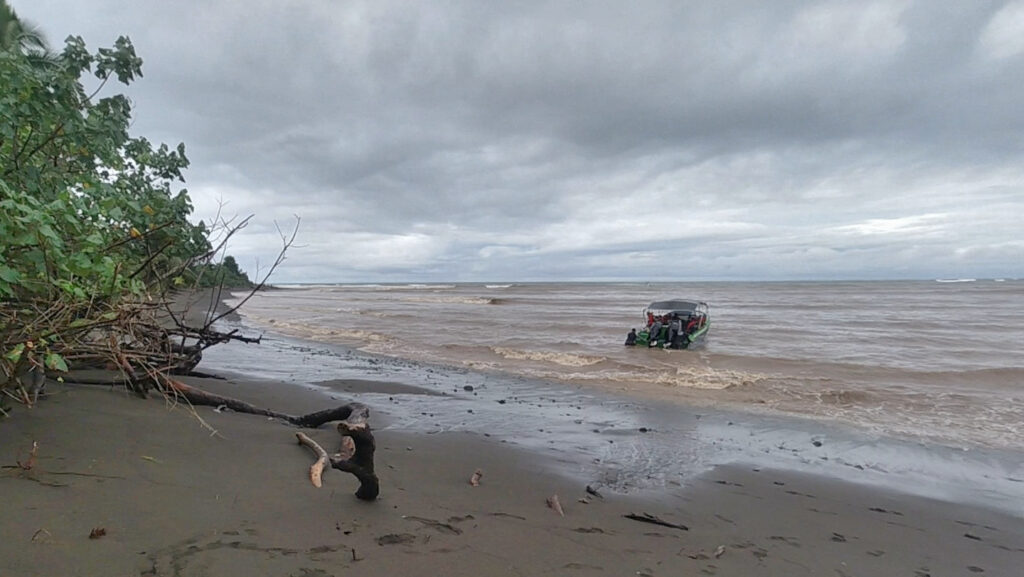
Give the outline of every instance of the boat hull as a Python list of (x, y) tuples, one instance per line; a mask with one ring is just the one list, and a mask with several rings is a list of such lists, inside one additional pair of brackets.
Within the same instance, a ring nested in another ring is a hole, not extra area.
[(684, 336), (677, 347), (673, 347), (668, 341), (668, 327), (663, 327), (661, 334), (655, 344), (651, 344), (649, 331), (645, 329), (637, 333), (636, 346), (640, 346), (652, 348), (670, 348), (687, 349), (694, 348), (704, 343), (708, 332), (710, 328), (710, 321), (707, 321), (704, 326), (697, 330)]

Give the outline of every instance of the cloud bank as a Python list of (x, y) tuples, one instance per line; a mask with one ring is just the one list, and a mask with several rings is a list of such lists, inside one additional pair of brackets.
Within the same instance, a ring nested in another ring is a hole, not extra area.
[(272, 261), (280, 244), (275, 222), (287, 228), (296, 214), (302, 218), (297, 244), (274, 280), (280, 282), (770, 279), (1024, 277), (1024, 238), (1018, 226), (1024, 207), (1024, 3), (889, 1), (562, 2), (229, 1), (197, 2), (32, 0), (11, 2), (21, 15), (40, 24), (53, 43), (78, 33), (95, 49), (127, 33), (144, 61), (144, 79), (128, 90), (135, 104), (135, 133), (170, 143), (185, 141), (192, 166), (186, 177), (200, 219), (217, 212), (257, 216), (230, 249), (249, 272)]

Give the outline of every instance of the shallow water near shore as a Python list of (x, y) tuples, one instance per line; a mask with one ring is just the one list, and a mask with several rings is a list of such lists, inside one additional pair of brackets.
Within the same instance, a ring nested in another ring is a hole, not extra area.
[[(351, 399), (346, 383), (358, 381), (360, 400), (370, 405), (389, 429), (425, 434), (470, 432), (544, 455), (537, 463), (612, 490), (623, 492), (653, 491), (686, 484), (719, 464), (739, 463), (756, 468), (783, 468), (834, 477), (952, 501), (975, 503), (1024, 517), (1024, 463), (1018, 450), (975, 446), (967, 448), (886, 436), (836, 422), (717, 408), (709, 405), (666, 403), (579, 385), (370, 354), (339, 345), (311, 342), (267, 331), (261, 345), (229, 344), (210, 348), (200, 368), (208, 371), (225, 370), (313, 389), (331, 399)], [(251, 333), (255, 330), (243, 320), (230, 326)]]

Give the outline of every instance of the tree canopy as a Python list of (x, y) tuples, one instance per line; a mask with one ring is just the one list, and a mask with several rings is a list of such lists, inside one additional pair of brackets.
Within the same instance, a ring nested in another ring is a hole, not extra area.
[(18, 17), (13, 8), (4, 0), (0, 0), (0, 51), (17, 50), (29, 53), (45, 53), (48, 49), (47, 43), (38, 28)]
[[(126, 319), (139, 317), (122, 307), (126, 302), (141, 303), (198, 277), (215, 254), (207, 224), (189, 221), (193, 208), (182, 174), (189, 163), (184, 145), (155, 144), (130, 134), (131, 104), (124, 94), (103, 94), (110, 84), (128, 85), (141, 76), (141, 61), (128, 37), (119, 37), (113, 46), (90, 52), (80, 37), (70, 36), (59, 54), (44, 54), (46, 42), (21, 22), (5, 2), (0, 2), (0, 164), (0, 393), (17, 386), (27, 371), (66, 370), (65, 358), (99, 327), (124, 331)], [(250, 284), (233, 259), (216, 269), (233, 284)], [(129, 343), (130, 335), (113, 334), (111, 343)]]

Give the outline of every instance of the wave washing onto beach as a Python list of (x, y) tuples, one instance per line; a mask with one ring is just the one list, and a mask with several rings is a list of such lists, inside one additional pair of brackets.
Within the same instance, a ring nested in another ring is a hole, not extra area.
[(534, 351), (508, 348), (504, 347), (491, 347), (492, 351), (505, 359), (516, 361), (537, 361), (569, 367), (580, 367), (597, 364), (605, 360), (605, 357), (559, 352), (545, 351)]
[[(922, 283), (904, 282), (621, 284), (617, 283), (321, 285), (260, 292), (241, 310), (246, 323), (298, 338), (345, 346), (368, 354), (604, 389), (671, 401), (723, 405), (758, 412), (775, 412), (848, 423), (864, 428), (954, 444), (1014, 447), (1019, 441), (1024, 414), (1024, 352), (1016, 344), (1024, 341), (1024, 312), (1019, 305), (1021, 282)], [(626, 331), (643, 326), (642, 309), (648, 302), (673, 297), (701, 299), (709, 303), (712, 324), (707, 344), (694, 350), (673, 351), (622, 346)]]

